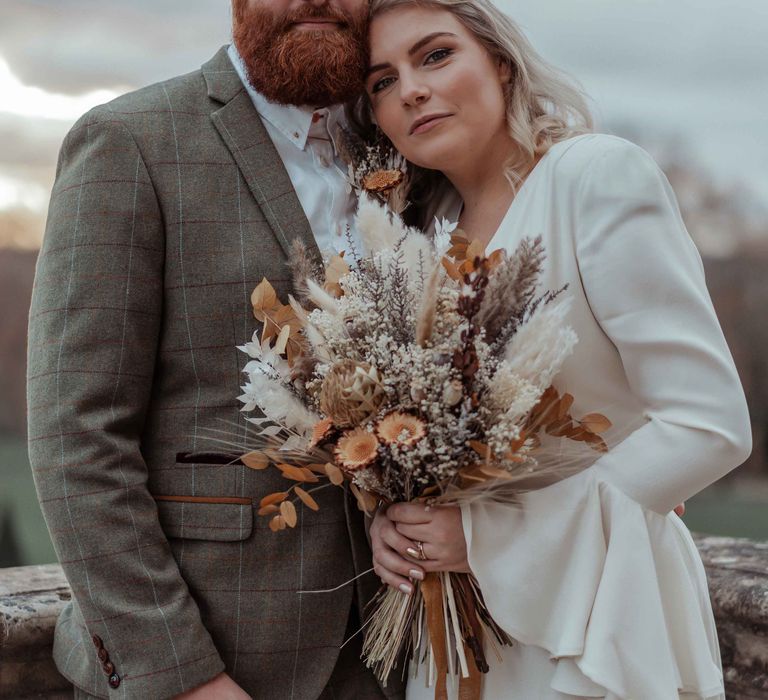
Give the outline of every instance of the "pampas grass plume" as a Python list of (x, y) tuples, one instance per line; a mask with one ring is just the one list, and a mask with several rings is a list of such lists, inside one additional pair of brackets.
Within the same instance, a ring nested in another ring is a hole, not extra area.
[(567, 357), (572, 353), (577, 340), (577, 335), (571, 327), (565, 324), (565, 319), (572, 305), (572, 297), (564, 297), (547, 304), (541, 304), (526, 322), (522, 324), (505, 349), (504, 356), (510, 370), (543, 390), (549, 385)]

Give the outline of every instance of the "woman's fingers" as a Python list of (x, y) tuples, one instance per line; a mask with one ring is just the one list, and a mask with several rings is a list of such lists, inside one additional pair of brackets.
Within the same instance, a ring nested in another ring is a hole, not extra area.
[(418, 541), (426, 542), (435, 540), (438, 533), (428, 525), (409, 525), (400, 523), (396, 523), (394, 527), (396, 534), (409, 542), (409, 546), (413, 546), (412, 543)]
[(388, 545), (391, 549), (400, 554), (401, 557), (406, 558), (409, 554), (409, 550), (415, 549), (415, 544), (413, 540), (402, 535), (391, 521), (388, 526), (382, 526), (380, 532), (382, 541)]
[(386, 580), (384, 574), (390, 578), (397, 578), (396, 587), (400, 587), (401, 584), (405, 583), (409, 584), (408, 579), (422, 580), (424, 576), (423, 569), (413, 562), (403, 558), (395, 551), (386, 547), (383, 547), (374, 552), (373, 559), (374, 569), (380, 569), (382, 573), (377, 572), (384, 581), (393, 585), (392, 580)]
[(387, 510), (386, 514), (389, 519), (398, 523), (413, 524), (425, 524), (431, 522), (434, 512), (432, 507), (414, 503), (397, 503), (390, 506)]
[(374, 570), (383, 582), (404, 592), (410, 594), (414, 588), (410, 579), (423, 579), (424, 573), (422, 568), (399, 553), (400, 548), (404, 552), (412, 543), (397, 532), (394, 525), (384, 512), (378, 512), (375, 517), (370, 531), (373, 556)]

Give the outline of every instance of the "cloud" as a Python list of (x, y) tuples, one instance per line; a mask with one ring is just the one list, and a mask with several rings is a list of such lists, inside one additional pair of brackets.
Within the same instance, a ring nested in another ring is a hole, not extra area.
[(31, 211), (24, 208), (19, 207), (11, 209), (0, 210), (0, 248), (17, 248), (33, 250), (38, 249), (42, 242), (45, 223), (45, 219), (43, 213)]
[(0, 168), (8, 170), (23, 166), (34, 167), (43, 166), (54, 167), (57, 152), (63, 139), (71, 125), (70, 121), (51, 120), (43, 118), (32, 118), (0, 112), (0, 161)]
[(107, 0), (28, 0), (24, 2), (3, 0), (0, 17), (0, 51), (16, 74), (25, 84), (40, 87), (52, 92), (76, 95), (99, 89), (114, 89), (122, 91), (191, 70), (209, 58), (219, 46), (229, 40), (230, 10), (228, 0), (132, 0), (128, 2), (111, 2)]
[[(764, 37), (768, 35), (768, 2), (764, 0), (644, 0), (638, 3), (612, 0), (494, 0), (520, 23), (541, 55), (578, 78), (593, 97), (600, 122), (608, 129), (634, 138), (644, 146), (682, 142), (690, 159), (724, 182), (744, 179), (768, 201), (768, 139), (763, 135), (768, 118), (768, 93), (765, 89)], [(39, 239), (40, 223), (32, 220), (44, 212), (61, 140), (78, 115), (100, 100), (92, 91), (122, 92), (195, 69), (229, 40), (230, 0), (65, 0), (0, 0), (0, 55), (13, 75), (0, 78), (0, 208), (15, 208), (12, 224), (0, 219), (0, 232), (12, 229), (14, 239), (25, 226), (32, 240)], [(22, 204), (33, 210), (24, 215)]]
[(735, 0), (725, 3), (714, 0), (645, 0), (641, 2), (617, 2), (613, 0), (580, 0), (576, 6), (571, 0), (498, 0), (497, 4), (522, 26), (535, 45), (554, 61), (571, 70), (602, 74), (620, 74), (629, 80), (642, 76), (664, 84), (692, 77), (696, 83), (709, 86), (732, 82), (750, 82), (763, 75), (765, 66), (765, 37), (768, 32), (768, 7), (763, 0)]

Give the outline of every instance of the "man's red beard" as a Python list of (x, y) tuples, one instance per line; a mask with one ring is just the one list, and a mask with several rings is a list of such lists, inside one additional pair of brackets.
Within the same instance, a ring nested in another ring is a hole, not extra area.
[[(364, 87), (364, 72), (367, 65), (367, 13), (364, 5), (359, 16), (354, 16), (330, 5), (319, 7), (308, 5), (279, 17), (267, 8), (248, 5), (248, 0), (235, 0), (233, 38), (244, 64), (249, 81), (253, 87), (270, 101), (282, 104), (325, 106), (346, 101), (359, 95)], [(302, 31), (291, 27), (294, 23), (311, 18), (331, 19), (338, 22), (338, 27), (328, 31)]]

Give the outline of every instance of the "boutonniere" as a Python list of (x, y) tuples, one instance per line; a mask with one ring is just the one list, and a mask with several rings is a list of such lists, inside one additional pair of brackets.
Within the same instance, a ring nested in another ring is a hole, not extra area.
[(390, 210), (399, 215), (407, 208), (408, 178), (407, 161), (394, 147), (384, 134), (377, 129), (376, 136), (372, 141), (368, 141), (347, 129), (339, 127), (336, 140), (339, 156), (347, 164), (347, 179), (349, 191), (354, 191), (358, 196), (365, 192), (388, 206)]

